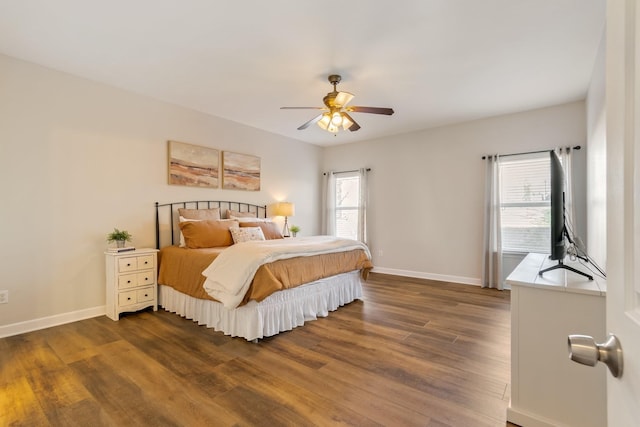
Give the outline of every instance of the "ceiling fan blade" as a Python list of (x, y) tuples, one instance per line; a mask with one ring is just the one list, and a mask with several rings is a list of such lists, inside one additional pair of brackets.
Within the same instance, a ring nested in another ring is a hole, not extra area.
[(325, 107), (280, 107), (280, 109), (314, 109), (327, 110), (327, 108)]
[(369, 113), (386, 115), (390, 115), (394, 114), (394, 110), (391, 108), (370, 107), (358, 106), (352, 106), (346, 108), (347, 111), (354, 112)]
[(343, 108), (344, 107), (353, 99), (354, 95), (350, 93), (346, 92), (338, 92), (335, 98), (334, 103), (335, 107), (339, 108)]
[(317, 122), (322, 118), (323, 114), (319, 114), (319, 115), (310, 120), (299, 127), (298, 126), (297, 130), (303, 130), (305, 129), (311, 125)]
[(351, 122), (352, 122), (351, 126), (348, 127), (348, 130), (352, 132), (359, 130), (361, 127), (348, 113), (344, 112), (342, 112), (342, 115), (346, 118)]

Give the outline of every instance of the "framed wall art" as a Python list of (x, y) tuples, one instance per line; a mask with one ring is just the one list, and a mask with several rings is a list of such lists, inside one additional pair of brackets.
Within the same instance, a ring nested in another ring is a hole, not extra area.
[(219, 176), (220, 154), (219, 150), (207, 147), (199, 146), (176, 141), (168, 141), (169, 175), (169, 184), (213, 188), (219, 188)]
[(222, 187), (225, 189), (260, 191), (260, 157), (232, 152), (223, 151), (222, 156), (223, 173), (222, 180)]

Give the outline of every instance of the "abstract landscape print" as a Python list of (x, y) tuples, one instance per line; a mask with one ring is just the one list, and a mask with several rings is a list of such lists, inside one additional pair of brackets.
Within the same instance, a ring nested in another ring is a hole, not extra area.
[(169, 141), (169, 184), (214, 188), (219, 188), (219, 160), (220, 154), (219, 150), (175, 141)]
[(225, 151), (222, 153), (223, 161), (223, 188), (226, 189), (260, 191), (260, 158), (255, 156)]

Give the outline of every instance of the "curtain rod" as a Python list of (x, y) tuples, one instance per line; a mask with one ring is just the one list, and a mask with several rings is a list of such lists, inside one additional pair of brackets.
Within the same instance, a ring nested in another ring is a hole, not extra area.
[[(360, 170), (349, 170), (347, 171), (339, 171), (333, 172), (334, 174), (345, 173), (357, 172)], [(367, 168), (364, 170), (368, 172), (371, 171), (371, 168)], [(326, 172), (322, 174), (326, 176), (327, 174), (327, 172)]]
[[(547, 149), (549, 150), (542, 150), (525, 152), (517, 153), (512, 153), (508, 154), (498, 155), (500, 157), (505, 157), (519, 155), (543, 153), (551, 151), (551, 149)], [(580, 150), (581, 146), (577, 145), (579, 146), (569, 147), (575, 150)], [(487, 158), (487, 156), (482, 156), (483, 160)]]

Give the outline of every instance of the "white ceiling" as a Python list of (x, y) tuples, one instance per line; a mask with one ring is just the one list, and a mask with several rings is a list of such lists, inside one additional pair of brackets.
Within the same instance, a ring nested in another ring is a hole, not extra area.
[[(0, 53), (29, 61), (295, 139), (323, 146), (370, 139), (464, 121), (584, 99), (604, 27), (606, 0), (330, 0), (316, 1), (290, 0), (0, 0)], [(344, 76), (338, 89), (356, 94), (350, 105), (393, 107), (394, 116), (352, 113), (363, 129), (334, 136), (314, 125), (301, 132), (295, 129), (318, 113), (313, 110), (280, 110), (280, 106), (322, 106), (322, 97), (332, 90), (326, 75), (335, 73)]]

